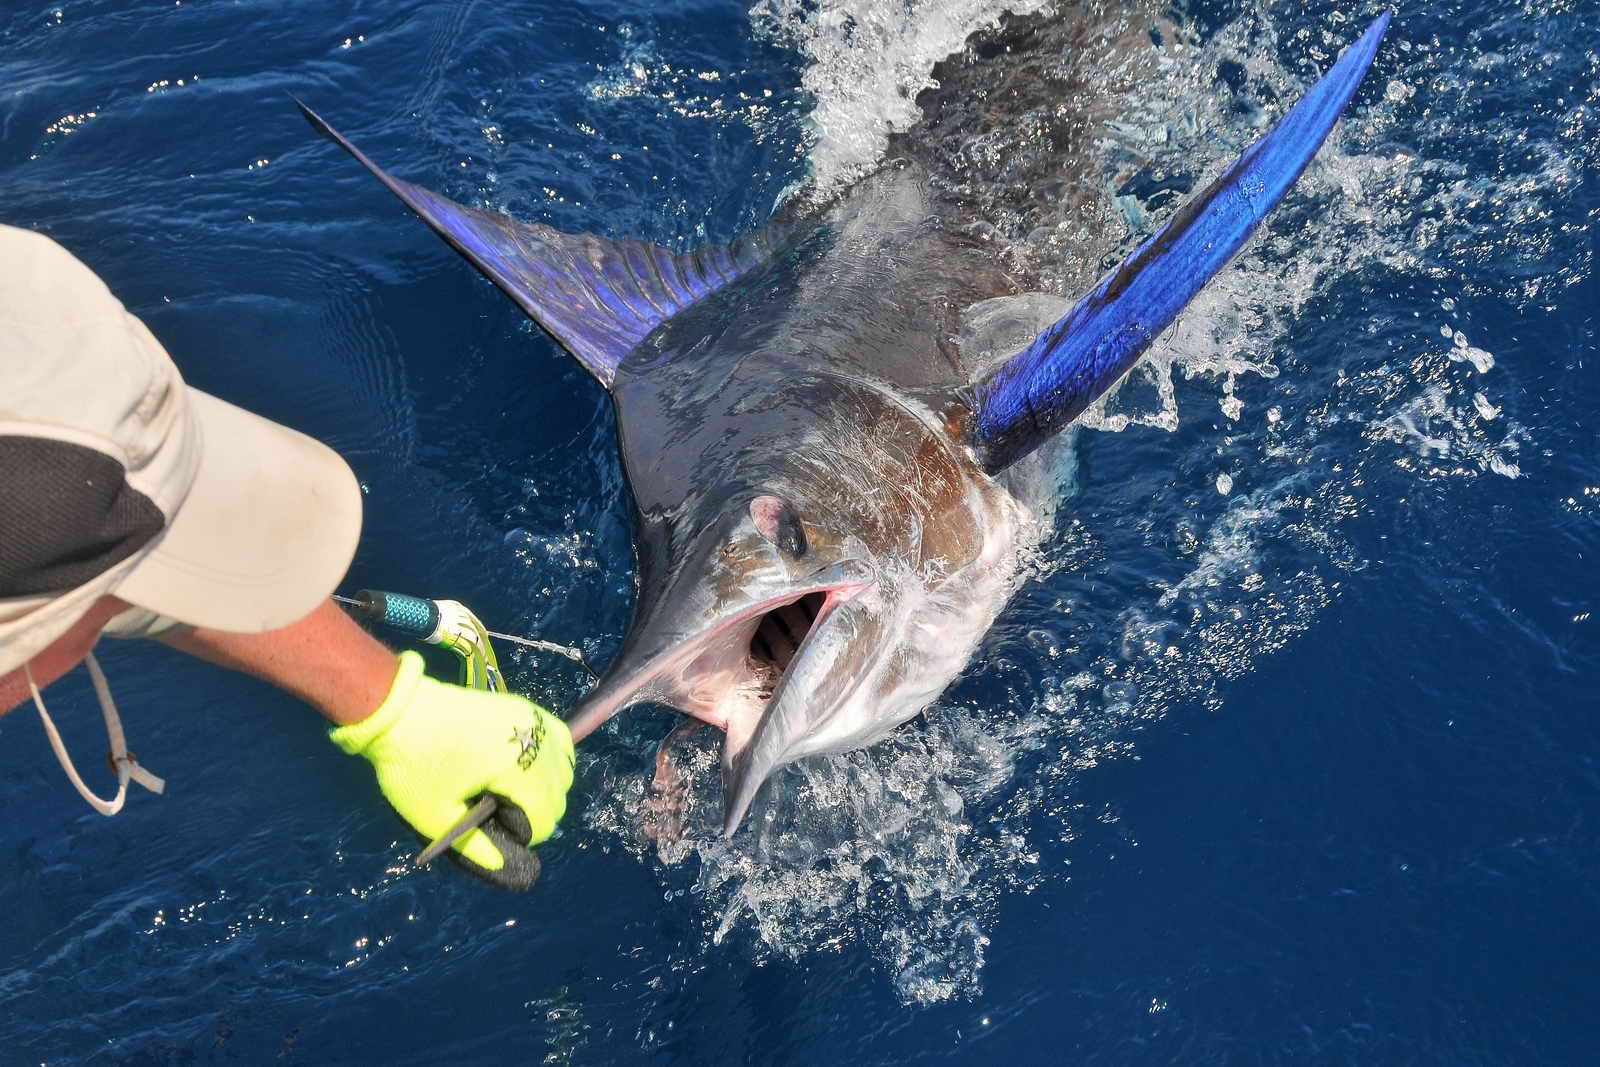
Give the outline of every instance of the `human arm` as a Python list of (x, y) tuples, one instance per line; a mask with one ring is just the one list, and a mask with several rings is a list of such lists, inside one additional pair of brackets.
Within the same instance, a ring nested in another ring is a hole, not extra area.
[(397, 657), (329, 601), (295, 624), (266, 634), (244, 635), (192, 628), (177, 629), (159, 637), (167, 644), (211, 662), (261, 678), (306, 701), (336, 726), (331, 738), (343, 750), (371, 761), (386, 799), (425, 838), (439, 838), (480, 794), (489, 793), (502, 800), (494, 820), (456, 842), (463, 866), (496, 885), (525, 889), (537, 877), (538, 863), (525, 846), (546, 840), (563, 814), (573, 768), (572, 744), (564, 722), (518, 696), (465, 689), (426, 678), (415, 652)]
[(243, 634), (183, 626), (160, 635), (160, 641), (211, 663), (258, 677), (308, 703), (336, 727), (365, 720), (385, 700), (399, 665), (398, 657), (330, 601), (325, 601), (300, 621), (265, 634)]

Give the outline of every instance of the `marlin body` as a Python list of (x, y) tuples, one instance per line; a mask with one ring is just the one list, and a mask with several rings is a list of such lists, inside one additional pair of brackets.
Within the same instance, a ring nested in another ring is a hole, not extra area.
[(736, 822), (763, 779), (785, 761), (869, 745), (928, 705), (961, 670), (1005, 601), (1029, 509), (951, 435), (941, 402), (971, 381), (956, 349), (962, 308), (1015, 291), (986, 251), (947, 234), (924, 173), (907, 165), (878, 174), (823, 217), (814, 234), (777, 265), (662, 327), (619, 366), (612, 385), (628, 479), (637, 505), (640, 596), (624, 647), (612, 669), (571, 719), (575, 733), (586, 734), (630, 702), (646, 699), (667, 703), (727, 731), (724, 762), (730, 818)]
[(966, 226), (960, 192), (916, 159), (891, 162), (823, 208), (787, 210), (764, 229), (730, 244), (682, 254), (639, 242), (568, 234), (460, 205), (385, 173), (307, 109), (310, 121), (349, 150), (434, 229), (534, 317), (610, 391), (635, 512), (639, 594), (621, 653), (569, 721), (580, 740), (631, 703), (659, 701), (723, 729), (724, 832), (733, 834), (764, 781), (786, 762), (869, 745), (919, 713), (959, 674), (1015, 587), (1018, 556), (1048, 521), (1059, 432), (1124, 375), (1189, 300), (1233, 255), (1309, 163), (1370, 64), (1389, 18), (1384, 14), (1277, 125), (1075, 304), (1024, 291), (989, 243)]

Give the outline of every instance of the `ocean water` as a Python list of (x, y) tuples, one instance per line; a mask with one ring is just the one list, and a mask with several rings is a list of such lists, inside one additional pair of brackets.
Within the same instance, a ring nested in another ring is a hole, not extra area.
[[(691, 751), (695, 824), (670, 846), (645, 835), (645, 789), (668, 712), (638, 709), (584, 744), (569, 816), (532, 894), (507, 896), (449, 870), (411, 871), (412, 836), (381, 803), (365, 766), (334, 751), (313, 714), (271, 689), (139, 644), (102, 649), (135, 751), (171, 784), (108, 821), (85, 808), (59, 774), (31, 710), (0, 720), (0, 1063), (1592, 1063), (1600, 938), (1600, 263), (1600, 4), (1404, 3), (1349, 115), (1281, 210), (1078, 435), (1076, 484), (1025, 583), (965, 674), (928, 713), (871, 750), (791, 768), (752, 832), (723, 843), (709, 818), (718, 791), (711, 738)], [(979, 0), (725, 4), (81, 0), (6, 5), (0, 30), (0, 221), (46, 231), (94, 267), (167, 346), (191, 383), (322, 438), (349, 458), (367, 490), (367, 527), (347, 584), (463, 599), (494, 628), (580, 645), (603, 663), (620, 643), (633, 592), (627, 505), (607, 400), (583, 371), (299, 116), (287, 97), (299, 95), (399, 176), (527, 219), (684, 247), (733, 238), (803, 188), (838, 188), (875, 164), (935, 89), (950, 120), (937, 143), (998, 241), (1056, 291), (1071, 296), (1250, 142), (1380, 8), (1331, 4), (1015, 5), (1097, 27), (1068, 57), (1082, 90), (1022, 115), (986, 101), (983, 58), (935, 67), (1006, 8)], [(514, 687), (564, 712), (586, 684), (568, 660), (508, 655)], [(82, 762), (103, 743), (85, 679), (50, 693)], [(1063, 189), (1039, 129), (1078, 116), (1085, 182)], [(1110, 223), (1116, 248), (1086, 246), (1085, 212)]]

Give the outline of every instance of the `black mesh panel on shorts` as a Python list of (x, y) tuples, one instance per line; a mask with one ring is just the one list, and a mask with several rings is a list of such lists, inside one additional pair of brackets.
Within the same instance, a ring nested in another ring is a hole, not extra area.
[(39, 437), (0, 435), (0, 598), (60, 593), (85, 583), (134, 553), (164, 528), (165, 518), (152, 501), (128, 485), (124, 468), (116, 459), (89, 447)]

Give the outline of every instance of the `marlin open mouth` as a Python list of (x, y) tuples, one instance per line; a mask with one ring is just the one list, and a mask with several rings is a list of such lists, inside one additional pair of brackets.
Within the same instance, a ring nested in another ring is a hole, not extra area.
[[(640, 701), (659, 701), (727, 732), (723, 759), (726, 777), (786, 688), (783, 683), (825, 644), (837, 611), (873, 584), (870, 580), (845, 580), (840, 567), (831, 567), (817, 578), (834, 580), (788, 590), (717, 619), (680, 638), (646, 645), (633, 640), (568, 722), (575, 742), (582, 740), (620, 710)], [(741, 789), (742, 781), (727, 779), (730, 795), (724, 800), (729, 832), (737, 823), (760, 781)], [(733, 792), (746, 793), (741, 804), (734, 799)]]

